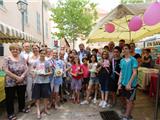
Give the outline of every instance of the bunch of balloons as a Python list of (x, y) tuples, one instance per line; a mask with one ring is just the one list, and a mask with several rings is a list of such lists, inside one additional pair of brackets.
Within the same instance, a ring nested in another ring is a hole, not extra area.
[[(155, 25), (159, 23), (160, 23), (160, 2), (155, 2), (153, 3), (148, 7), (144, 13), (143, 18), (143, 22), (142, 20), (140, 16), (136, 16), (132, 17), (128, 24), (128, 27), (130, 31), (138, 31), (143, 25), (143, 23), (146, 25), (150, 26)], [(105, 31), (111, 33), (115, 31), (115, 27), (114, 24), (110, 23), (106, 23), (108, 24), (105, 24)]]

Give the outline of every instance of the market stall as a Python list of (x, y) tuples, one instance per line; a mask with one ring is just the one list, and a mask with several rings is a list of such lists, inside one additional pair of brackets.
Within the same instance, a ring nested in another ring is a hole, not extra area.
[(0, 102), (2, 102), (5, 98), (5, 92), (4, 87), (5, 85), (4, 86), (5, 82), (4, 79), (5, 81), (5, 74), (1, 69), (0, 71)]
[(140, 86), (141, 89), (146, 90), (148, 86), (149, 86), (151, 82), (151, 78), (154, 76), (158, 76), (159, 70), (158, 69), (148, 68), (143, 67), (139, 67), (138, 70), (138, 79), (139, 81), (138, 82)]

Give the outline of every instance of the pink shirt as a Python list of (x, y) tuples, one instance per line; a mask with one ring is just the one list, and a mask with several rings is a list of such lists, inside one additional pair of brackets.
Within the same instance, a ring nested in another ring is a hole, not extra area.
[(77, 74), (76, 76), (74, 76), (72, 75), (73, 78), (80, 80), (82, 77), (81, 75), (78, 75), (78, 73), (81, 72), (81, 66), (79, 65), (74, 64), (73, 66), (72, 64), (71, 70), (72, 74)]
[(82, 64), (81, 67), (83, 71), (83, 78), (88, 78), (89, 76), (89, 69), (88, 65)]

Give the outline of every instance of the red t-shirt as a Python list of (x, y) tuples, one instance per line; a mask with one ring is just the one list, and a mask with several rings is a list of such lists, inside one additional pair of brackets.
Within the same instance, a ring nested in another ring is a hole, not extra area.
[(72, 64), (71, 70), (72, 74), (76, 74), (78, 75), (72, 75), (73, 78), (76, 79), (80, 80), (82, 77), (83, 76), (77, 74), (80, 72), (81, 72), (81, 68), (82, 69), (80, 65), (78, 65), (74, 64), (73, 66)]
[(88, 78), (89, 76), (89, 69), (88, 65), (82, 64), (81, 67), (83, 71), (83, 78)]

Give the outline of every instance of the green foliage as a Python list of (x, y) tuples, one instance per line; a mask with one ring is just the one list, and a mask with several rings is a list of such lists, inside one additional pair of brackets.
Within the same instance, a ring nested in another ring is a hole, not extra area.
[(56, 35), (60, 38), (64, 36), (70, 39), (74, 39), (78, 37), (80, 35), (88, 35), (90, 32), (92, 28), (93, 23), (94, 23), (97, 18), (96, 4), (92, 3), (91, 3), (87, 0), (59, 0), (55, 7), (50, 9), (52, 13), (51, 16), (51, 20), (58, 25), (55, 27), (59, 29), (59, 33)]
[(125, 4), (130, 3), (143, 3), (145, 1), (143, 0), (121, 0), (121, 3)]

